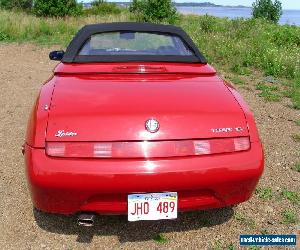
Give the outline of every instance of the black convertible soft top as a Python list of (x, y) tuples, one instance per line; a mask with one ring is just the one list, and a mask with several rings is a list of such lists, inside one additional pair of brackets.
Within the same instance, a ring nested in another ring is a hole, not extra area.
[[(69, 45), (61, 62), (68, 63), (102, 62), (122, 62), (135, 61), (164, 62), (178, 62), (201, 63), (207, 63), (206, 59), (200, 52), (192, 40), (187, 34), (187, 33), (180, 28), (172, 25), (166, 25), (147, 23), (123, 22), (117, 23), (107, 23), (87, 25), (82, 28), (76, 35)], [(162, 55), (94, 55), (90, 56), (82, 55), (77, 55), (82, 47), (90, 38), (93, 34), (108, 32), (113, 32), (115, 31), (149, 32), (175, 35), (181, 38), (188, 48), (192, 51), (194, 55), (183, 56), (171, 55), (166, 56)]]

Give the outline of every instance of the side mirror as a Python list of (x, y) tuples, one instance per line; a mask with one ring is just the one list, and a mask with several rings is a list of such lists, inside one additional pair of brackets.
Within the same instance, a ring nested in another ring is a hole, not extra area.
[(63, 58), (65, 52), (61, 50), (62, 51), (53, 51), (49, 53), (49, 56), (50, 60), (61, 61)]

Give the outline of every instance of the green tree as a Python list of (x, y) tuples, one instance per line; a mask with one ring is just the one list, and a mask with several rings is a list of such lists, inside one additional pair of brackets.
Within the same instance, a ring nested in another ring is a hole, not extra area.
[(253, 4), (253, 10), (252, 14), (254, 18), (263, 18), (267, 20), (271, 21), (277, 24), (282, 14), (282, 5), (280, 1), (279, 0), (275, 0), (273, 4), (273, 1), (271, 0), (256, 0)]
[(12, 10), (10, 9), (16, 9), (29, 10), (31, 9), (33, 4), (33, 0), (0, 0), (0, 8)]
[(91, 5), (94, 6), (99, 6), (107, 2), (104, 0), (95, 0), (91, 2)]
[(81, 14), (83, 9), (81, 4), (78, 4), (76, 0), (35, 0), (34, 3), (34, 13), (38, 16), (60, 17), (71, 16), (77, 16)]
[(130, 6), (129, 10), (136, 15), (136, 18), (146, 22), (153, 22), (157, 23), (162, 22), (173, 23), (178, 19), (178, 15), (176, 7), (173, 4), (171, 0), (133, 0), (132, 4)]
[(114, 14), (116, 15), (121, 13), (122, 11), (122, 10), (118, 5), (114, 3), (110, 3), (104, 0), (95, 0), (91, 3), (92, 7), (90, 8), (85, 10), (85, 14), (90, 15), (101, 15)]
[(130, 5), (129, 7), (129, 11), (134, 13), (138, 12), (142, 12), (144, 8), (144, 6), (146, 2), (147, 1), (139, 0), (133, 0)]

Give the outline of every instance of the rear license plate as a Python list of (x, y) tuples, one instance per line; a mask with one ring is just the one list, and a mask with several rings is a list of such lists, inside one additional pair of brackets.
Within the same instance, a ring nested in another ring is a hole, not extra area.
[(138, 194), (134, 194), (128, 195), (128, 221), (152, 220), (171, 219), (177, 219), (177, 202), (178, 198), (176, 192), (167, 192), (165, 193), (154, 193)]

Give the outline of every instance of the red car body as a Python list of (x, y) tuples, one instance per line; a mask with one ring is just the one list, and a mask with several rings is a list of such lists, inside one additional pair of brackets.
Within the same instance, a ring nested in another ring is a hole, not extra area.
[[(42, 211), (67, 214), (73, 214), (84, 211), (105, 214), (127, 214), (127, 195), (133, 193), (178, 192), (178, 211), (207, 209), (234, 205), (249, 200), (263, 171), (264, 161), (263, 152), (253, 116), (240, 95), (231, 85), (223, 81), (212, 67), (206, 63), (164, 62), (111, 62), (67, 63), (61, 62), (55, 68), (53, 77), (43, 85), (30, 117), (25, 144), (25, 157), (28, 180), (34, 206)], [(240, 150), (226, 150), (226, 145), (237, 138), (249, 141), (249, 146)], [(215, 146), (216, 151), (196, 154), (195, 148), (190, 146), (203, 141)], [(100, 157), (93, 156), (88, 149), (92, 145), (98, 145), (101, 149), (113, 148), (111, 155)], [(159, 130), (153, 133), (146, 130), (145, 123), (149, 118), (155, 118), (160, 124)], [(60, 155), (60, 145), (64, 145), (64, 152)], [(68, 134), (60, 137), (59, 133)]]

